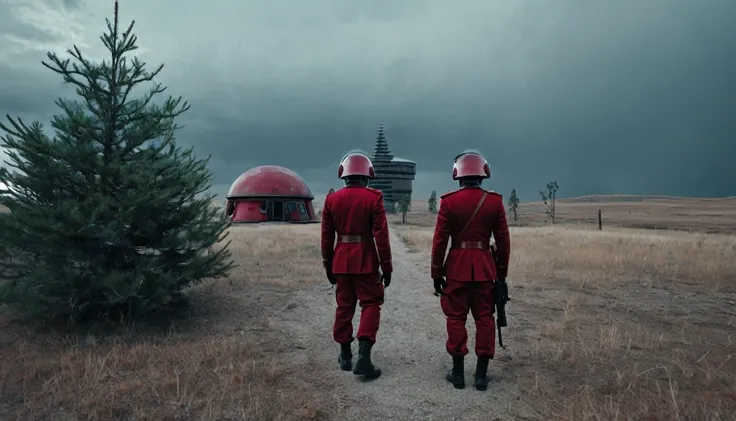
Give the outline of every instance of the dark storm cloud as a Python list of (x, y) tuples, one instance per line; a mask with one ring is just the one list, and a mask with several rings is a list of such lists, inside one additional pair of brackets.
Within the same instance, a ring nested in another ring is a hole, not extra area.
[[(550, 179), (557, 179), (563, 196), (600, 193), (641, 193), (703, 196), (736, 195), (736, 142), (736, 59), (734, 51), (736, 2), (668, 0), (574, 1), (393, 1), (323, 0), (308, 3), (222, 1), (216, 9), (200, 2), (129, 0), (120, 6), (124, 24), (135, 17), (144, 61), (167, 64), (160, 80), (193, 104), (178, 138), (202, 154), (211, 154), (216, 185), (226, 186), (239, 174), (255, 164), (286, 165), (301, 173), (318, 193), (338, 184), (334, 169), (342, 153), (353, 148), (372, 149), (378, 123), (385, 123), (392, 152), (418, 162), (417, 193), (422, 197), (434, 189), (441, 193), (453, 187), (450, 175), (452, 157), (464, 148), (479, 148), (490, 161), (494, 177), (488, 185), (506, 194), (515, 187), (523, 199), (532, 199)], [(37, 117), (47, 122), (55, 90), (52, 76), (27, 75), (28, 63), (44, 58), (40, 47), (59, 48), (83, 41), (99, 54), (98, 36), (112, 7), (99, 5), (70, 8), (36, 1), (73, 16), (73, 28), (85, 27), (79, 34), (60, 39), (55, 31), (27, 35), (21, 52), (28, 62), (0, 68), (13, 94), (0, 96), (0, 109), (18, 113), (38, 108)], [(8, 28), (39, 30), (27, 15)]]
[(65, 8), (73, 10), (77, 10), (80, 9), (83, 4), (83, 0), (62, 0), (62, 3)]

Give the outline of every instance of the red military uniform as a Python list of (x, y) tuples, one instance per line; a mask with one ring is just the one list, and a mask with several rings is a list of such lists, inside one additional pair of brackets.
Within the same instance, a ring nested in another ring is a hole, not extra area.
[[(434, 280), (446, 276), (447, 286), (442, 290), (441, 307), (447, 318), (448, 338), (446, 344), (447, 352), (455, 357), (468, 355), (466, 323), (467, 313), (471, 311), (475, 320), (477, 330), (475, 351), (478, 357), (493, 358), (495, 351), (495, 327), (492, 285), (494, 280), (506, 277), (510, 251), (509, 233), (502, 196), (495, 192), (485, 190), (477, 186), (466, 186), (443, 195), (438, 214), (431, 256), (431, 275)], [(493, 234), (496, 243), (495, 262), (490, 249), (490, 239)], [(450, 250), (445, 261), (445, 253), (451, 238)]]
[(380, 280), (379, 267), (384, 274), (392, 272), (391, 252), (388, 227), (383, 201), (383, 195), (380, 191), (359, 185), (349, 184), (343, 188), (327, 196), (322, 214), (321, 249), (325, 266), (331, 261), (331, 270), (337, 281), (336, 301), (337, 305), (333, 334), (335, 341), (341, 344), (351, 343), (353, 339), (353, 327), (352, 322), (358, 301), (362, 309), (357, 338), (375, 343), (380, 320), (380, 308), (384, 298), (384, 286)]

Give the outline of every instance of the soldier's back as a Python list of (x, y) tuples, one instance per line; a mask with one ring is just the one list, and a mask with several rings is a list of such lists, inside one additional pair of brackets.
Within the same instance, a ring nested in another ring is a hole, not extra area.
[(373, 215), (378, 197), (381, 193), (372, 189), (361, 186), (347, 186), (339, 190), (329, 196), (330, 206), (330, 213), (337, 232), (343, 234), (355, 234), (370, 235)]
[[(493, 230), (496, 226), (502, 210), (502, 198), (500, 194), (480, 188), (463, 188), (443, 195), (442, 200), (447, 202), (446, 210), (451, 234), (453, 238), (474, 241), (482, 241), (490, 239)], [(477, 208), (482, 198), (483, 203)]]
[(382, 207), (381, 192), (361, 186), (348, 186), (330, 195), (326, 204), (327, 215), (337, 234), (333, 272), (337, 274), (341, 273), (350, 274), (377, 273), (379, 266), (379, 250), (384, 257), (386, 267), (390, 269), (390, 247), (388, 233), (384, 214), (379, 211)]
[(494, 280), (496, 275), (495, 267), (490, 252), (490, 240), (498, 225), (499, 219), (503, 213), (502, 197), (497, 193), (477, 187), (467, 187), (449, 193), (442, 197), (445, 203), (443, 207), (451, 239), (450, 251), (447, 257), (446, 267), (447, 278), (463, 281), (479, 280), (488, 281)]

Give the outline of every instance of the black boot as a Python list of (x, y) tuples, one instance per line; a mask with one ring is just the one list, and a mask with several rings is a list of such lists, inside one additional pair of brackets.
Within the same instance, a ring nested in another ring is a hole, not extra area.
[(487, 370), (489, 361), (489, 357), (478, 357), (477, 362), (476, 372), (474, 376), (475, 380), (475, 386), (477, 390), (484, 391), (486, 390), (488, 385), (489, 379), (487, 374)]
[(456, 389), (462, 389), (465, 387), (464, 368), (464, 356), (453, 356), (453, 367), (451, 371), (446, 374), (446, 380), (453, 384)]
[(381, 370), (377, 367), (375, 367), (371, 361), (371, 351), (372, 345), (368, 340), (360, 339), (359, 344), (358, 357), (355, 366), (353, 370), (353, 374), (358, 375), (362, 375), (369, 379), (373, 379), (378, 378), (381, 374)]
[(338, 362), (341, 370), (346, 371), (351, 371), (353, 366), (352, 365), (352, 360), (351, 343), (347, 343), (345, 344), (340, 344), (341, 348), (340, 354), (338, 358)]

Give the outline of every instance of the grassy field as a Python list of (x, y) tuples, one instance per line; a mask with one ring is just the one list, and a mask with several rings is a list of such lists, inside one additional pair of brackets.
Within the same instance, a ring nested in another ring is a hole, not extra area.
[(234, 227), (231, 232), (233, 255), (240, 265), (229, 279), (209, 282), (188, 291), (193, 305), (182, 314), (163, 314), (151, 327), (132, 326), (124, 332), (111, 333), (100, 327), (82, 332), (33, 327), (12, 319), (9, 315), (0, 316), (0, 420), (225, 420), (318, 420), (334, 405), (316, 392), (314, 381), (307, 384), (303, 378), (311, 374), (309, 361), (295, 359), (288, 338), (270, 325), (272, 314), (291, 310), (290, 296), (296, 288), (323, 282), (320, 255), (312, 226), (265, 225), (253, 227)]
[[(545, 225), (542, 205), (521, 203), (519, 220), (511, 225), (512, 256), (509, 280), (512, 301), (508, 304), (509, 328), (504, 337), (516, 344), (507, 378), (525, 392), (509, 405), (526, 405), (546, 420), (733, 420), (736, 413), (736, 200), (655, 199), (605, 202), (598, 200), (561, 201), (557, 207), (558, 225)], [(112, 333), (102, 326), (76, 331), (31, 326), (6, 313), (0, 313), (0, 420), (305, 420), (334, 419), (336, 385), (323, 381), (307, 353), (294, 353), (296, 346), (275, 320), (282, 314), (302, 311), (293, 302), (294, 293), (324, 283), (318, 242), (319, 226), (275, 224), (232, 228), (233, 254), (240, 265), (229, 279), (208, 282), (187, 292), (193, 305), (175, 314), (161, 314), (152, 325), (134, 327)], [(393, 229), (422, 260), (427, 262), (435, 215), (420, 211), (427, 203), (416, 202), (407, 225), (395, 224)], [(597, 208), (603, 209), (604, 230), (596, 230)], [(516, 315), (523, 310), (529, 323), (516, 323)]]
[[(598, 210), (601, 209), (603, 228), (633, 228), (694, 231), (700, 232), (736, 234), (736, 198), (720, 199), (698, 199), (636, 196), (588, 196), (578, 198), (558, 200), (556, 204), (556, 223), (586, 227), (598, 227)], [(507, 205), (509, 224), (513, 226), (544, 226), (546, 217), (544, 204), (540, 202), (524, 202), (519, 205), (516, 222)], [(413, 225), (426, 226), (435, 224), (436, 215), (427, 212), (427, 200), (417, 200), (412, 202), (412, 211), (408, 222)], [(393, 221), (400, 221), (400, 215), (391, 215)]]
[[(523, 398), (543, 419), (576, 420), (736, 420), (736, 235), (736, 200), (701, 201), (677, 199), (631, 201), (565, 201), (557, 205), (558, 225), (543, 226), (544, 212), (542, 204), (522, 204), (518, 222), (511, 229), (510, 295), (508, 337), (528, 348), (513, 360), (511, 375), (527, 393)], [(429, 256), (435, 216), (415, 211), (400, 232), (405, 242), (416, 252)], [(532, 314), (537, 322), (520, 326), (513, 321), (516, 310)], [(597, 230), (597, 211), (603, 208), (604, 231)], [(635, 228), (658, 226), (658, 230)]]

